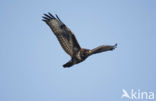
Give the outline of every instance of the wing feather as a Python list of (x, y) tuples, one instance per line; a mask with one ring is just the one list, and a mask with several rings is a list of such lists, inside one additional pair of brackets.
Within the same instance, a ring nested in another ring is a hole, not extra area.
[(103, 52), (113, 50), (117, 47), (117, 44), (113, 45), (103, 45), (98, 47), (91, 50), (90, 54), (94, 54)]
[(61, 21), (57, 15), (55, 16), (58, 18), (56, 18), (50, 13), (46, 14), (45, 13), (42, 20), (47, 23), (53, 32), (56, 36), (62, 47), (65, 51), (65, 52), (71, 56), (73, 56), (74, 53), (79, 51), (81, 47), (80, 46), (77, 40), (76, 39), (76, 38), (71, 30)]

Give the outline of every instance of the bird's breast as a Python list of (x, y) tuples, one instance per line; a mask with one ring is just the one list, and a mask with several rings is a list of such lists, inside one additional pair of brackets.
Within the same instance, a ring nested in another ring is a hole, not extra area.
[(76, 54), (76, 58), (79, 60), (81, 60), (81, 56), (80, 51)]

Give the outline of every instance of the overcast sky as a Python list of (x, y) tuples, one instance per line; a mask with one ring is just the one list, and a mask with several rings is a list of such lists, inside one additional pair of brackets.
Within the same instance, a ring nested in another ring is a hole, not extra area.
[[(1, 0), (0, 3), (0, 67), (0, 101), (129, 101), (121, 98), (123, 88), (129, 92), (131, 89), (143, 91), (152, 91), (156, 93), (156, 84), (155, 80), (156, 74), (156, 31), (156, 0), (76, 0), (78, 1), (70, 0), (29, 0)], [(57, 14), (64, 23), (74, 32), (77, 39), (81, 46), (82, 47), (91, 49), (101, 45), (113, 45), (118, 42), (118, 46), (115, 50), (91, 56), (85, 61), (70, 68), (63, 68), (62, 65), (69, 61), (70, 57), (64, 52), (56, 38), (47, 25), (41, 20), (43, 13), (51, 12), (53, 14)]]

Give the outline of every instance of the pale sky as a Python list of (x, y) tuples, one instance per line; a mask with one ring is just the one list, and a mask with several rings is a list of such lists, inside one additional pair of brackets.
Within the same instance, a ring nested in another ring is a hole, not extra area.
[[(132, 89), (136, 90), (140, 89), (142, 91), (152, 91), (156, 93), (156, 84), (155, 80), (156, 72), (156, 53), (155, 55), (156, 49), (155, 45), (156, 41), (156, 0), (79, 0), (75, 1), (71, 0), (45, 0), (41, 1), (35, 0), (13, 0), (15, 1), (0, 0), (0, 23), (0, 47), (1, 45), (0, 54), (0, 101), (129, 101), (121, 98), (123, 88), (129, 91)], [(70, 68), (65, 69), (61, 66), (71, 59), (63, 50), (56, 38), (47, 25), (41, 20), (44, 13), (48, 12), (53, 14), (57, 14), (64, 23), (74, 32), (81, 47), (92, 49), (100, 45), (112, 45), (118, 42), (118, 47), (113, 51), (103, 53), (92, 56), (83, 62)]]

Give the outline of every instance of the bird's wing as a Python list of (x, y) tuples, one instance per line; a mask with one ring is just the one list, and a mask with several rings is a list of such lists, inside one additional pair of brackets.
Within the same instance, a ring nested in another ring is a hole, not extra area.
[(42, 20), (47, 23), (56, 36), (62, 47), (65, 51), (65, 52), (71, 56), (73, 56), (73, 54), (79, 51), (81, 47), (80, 46), (77, 40), (76, 39), (76, 38), (71, 30), (61, 21), (57, 15), (56, 14), (56, 18), (50, 13), (46, 14), (45, 13)]
[(107, 51), (115, 49), (117, 46), (117, 44), (113, 45), (103, 45), (93, 49), (90, 51), (90, 54), (94, 54)]

